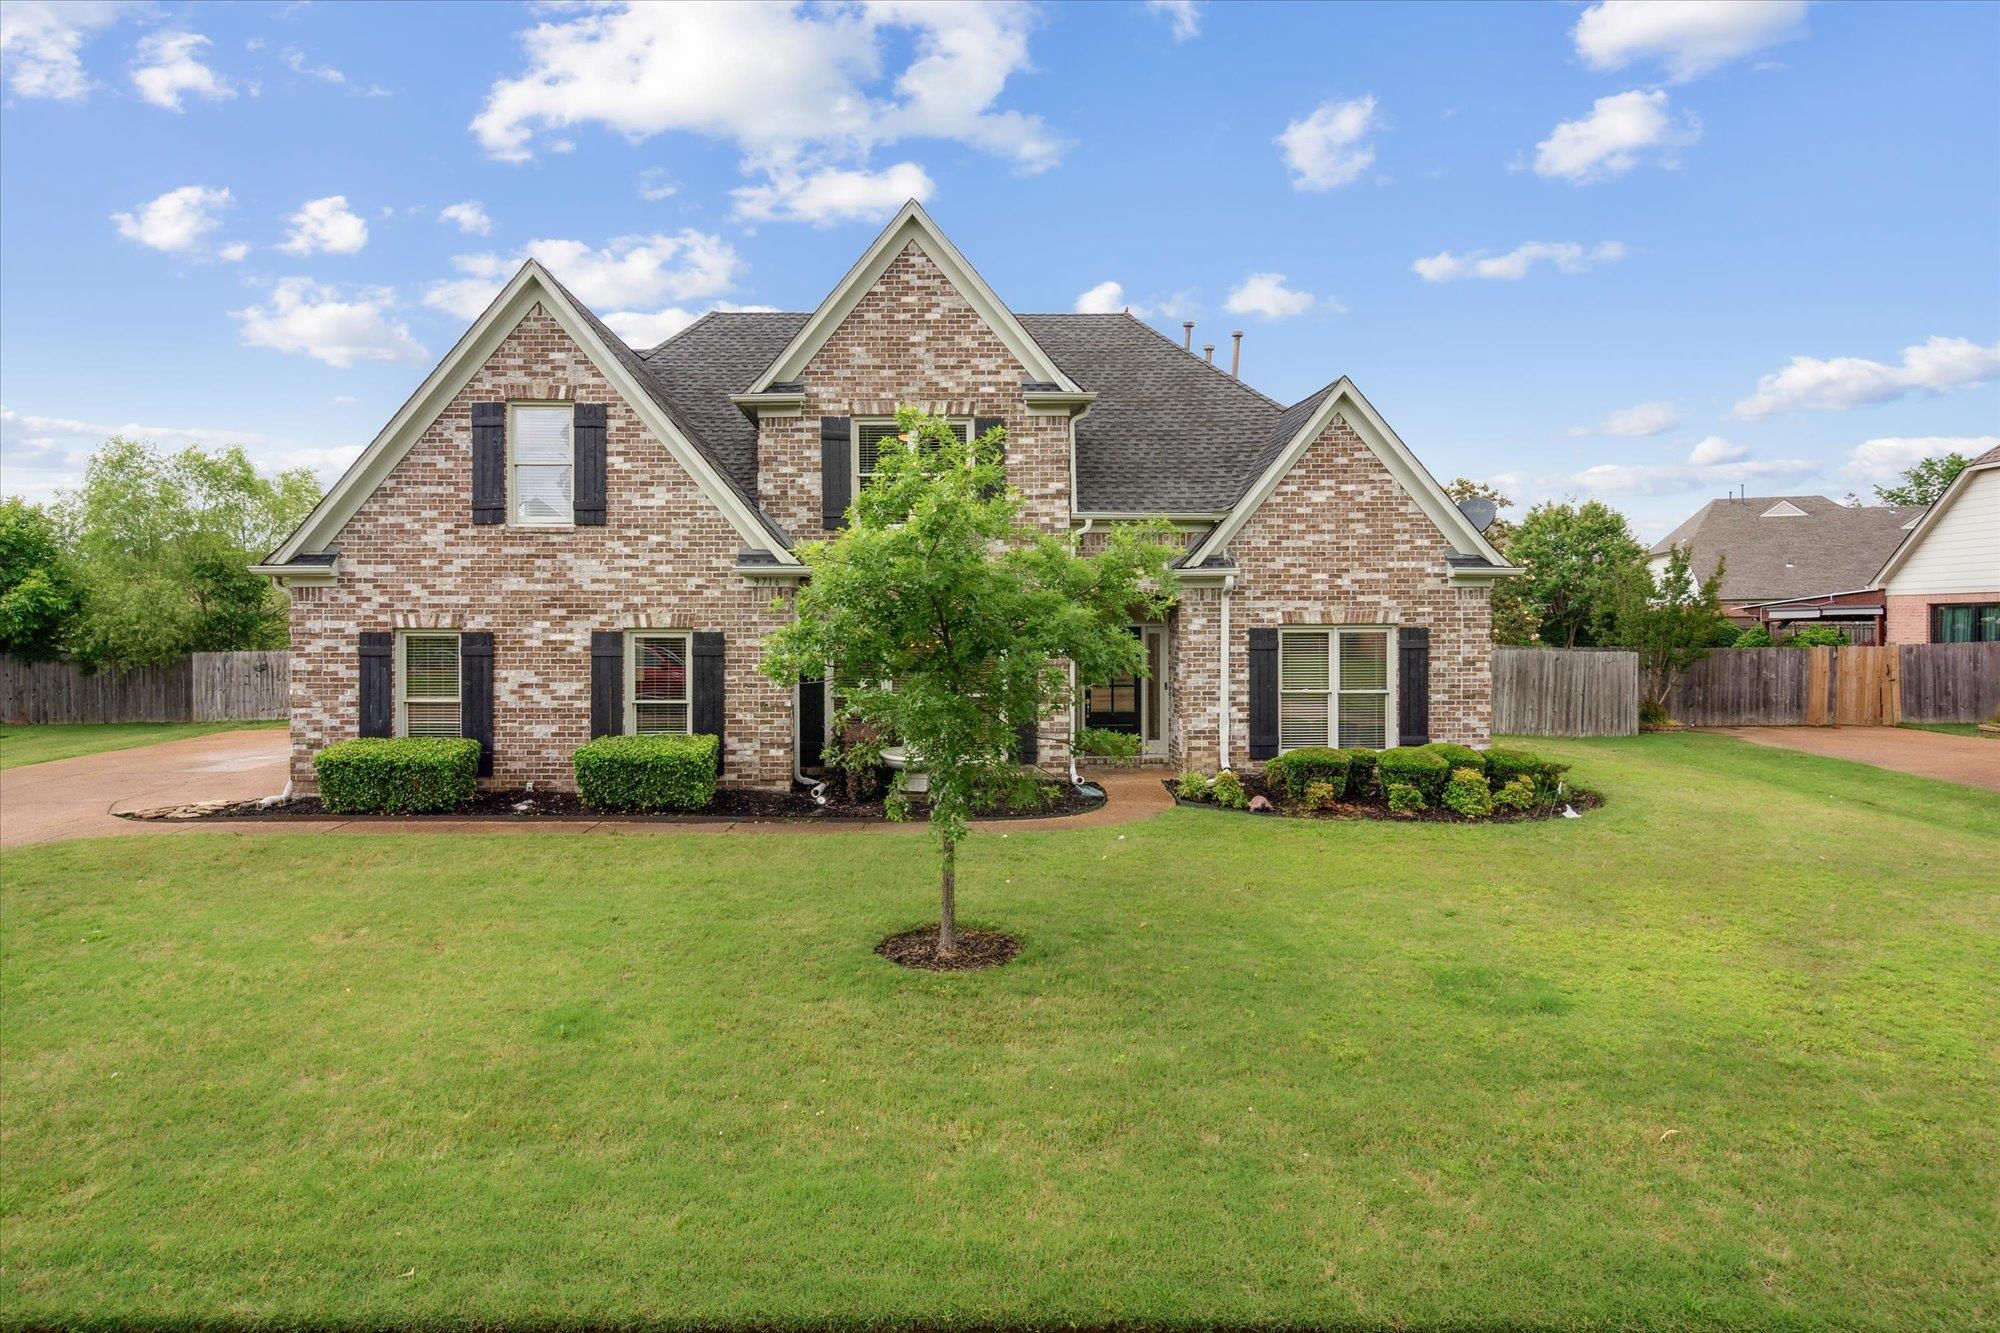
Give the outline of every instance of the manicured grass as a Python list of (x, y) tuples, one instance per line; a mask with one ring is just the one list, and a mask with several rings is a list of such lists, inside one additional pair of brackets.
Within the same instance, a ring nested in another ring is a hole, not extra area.
[(125, 749), (237, 729), (282, 728), (284, 722), (204, 722), (196, 723), (147, 723), (0, 725), (0, 770), (101, 752)]
[(1899, 724), (1904, 728), (1936, 732), (1946, 734), (1977, 737), (1981, 734), (1976, 723), (1915, 723), (1908, 722)]
[(480, 1320), (1231, 1321), (1484, 1326), (1974, 1327), (1998, 1321), (2000, 806), (1989, 793), (1696, 733), (1536, 746), (1568, 755), (1612, 804), (1582, 820), (1493, 827), (1276, 821), (1188, 808), (1122, 828), (975, 835), (960, 858), (966, 923), (1018, 932), (1023, 956), (989, 974), (907, 974), (869, 950), (932, 912), (931, 846), (921, 834), (344, 836), (176, 835), (37, 846), (0, 859), (7, 961), (0, 973), (1, 1318), (22, 1323), (218, 1318), (343, 1324)]

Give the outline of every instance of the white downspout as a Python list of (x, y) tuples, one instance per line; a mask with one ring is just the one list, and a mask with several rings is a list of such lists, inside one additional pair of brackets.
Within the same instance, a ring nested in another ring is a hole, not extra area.
[(1231, 706), (1229, 645), (1230, 641), (1230, 594), (1234, 584), (1234, 574), (1224, 576), (1221, 584), (1219, 653), (1220, 673), (1218, 682), (1219, 770), (1228, 770), (1230, 766), (1230, 710)]
[[(1068, 767), (1069, 779), (1073, 787), (1082, 785), (1076, 757), (1077, 715), (1076, 707), (1078, 688), (1078, 683), (1075, 665), (1072, 661), (1068, 666), (1070, 701), (1068, 712), (1069, 743)], [(1078, 550), (1094, 524), (1094, 518), (1086, 518), (1084, 524), (1075, 534), (1073, 541), (1073, 549)], [(1072, 469), (1074, 465), (1074, 452), (1072, 448)], [(1074, 419), (1072, 419), (1072, 440), (1074, 428)]]

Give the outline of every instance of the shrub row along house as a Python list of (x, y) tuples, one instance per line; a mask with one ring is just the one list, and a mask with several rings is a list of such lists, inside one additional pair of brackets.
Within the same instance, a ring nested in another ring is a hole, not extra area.
[(596, 734), (716, 733), (725, 785), (780, 789), (816, 765), (828, 734), (825, 682), (780, 688), (757, 672), (762, 646), (806, 572), (795, 547), (838, 531), (900, 404), (950, 416), (972, 433), (1005, 426), (1005, 466), (1028, 522), (1089, 544), (1121, 519), (1166, 517), (1183, 545), (1178, 602), (1163, 623), (1139, 624), (1151, 677), (1090, 683), (1078, 712), (1024, 730), (1024, 759), (1060, 765), (1079, 724), (1124, 731), (1181, 767), (1249, 766), (1296, 746), (1487, 741), (1490, 724), (1490, 589), (1511, 568), (1346, 378), (1286, 407), (1126, 315), (1019, 315), (1009, 311), (915, 202), (905, 206), (813, 313), (713, 313), (649, 351), (629, 348), (536, 262), (527, 262), (301, 526), (259, 569), (291, 588), (293, 782), (311, 791), (313, 753), (350, 736), (449, 733), (483, 742), (482, 775), (496, 785), (571, 786), (571, 752)]

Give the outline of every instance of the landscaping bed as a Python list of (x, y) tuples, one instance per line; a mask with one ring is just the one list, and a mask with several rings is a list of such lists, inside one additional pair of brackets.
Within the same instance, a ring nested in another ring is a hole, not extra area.
[(1215, 809), (1230, 809), (1235, 813), (1310, 819), (1371, 819), (1453, 824), (1474, 823), (1509, 823), (1537, 821), (1563, 817), (1563, 804), (1581, 813), (1603, 807), (1603, 795), (1583, 788), (1570, 787), (1563, 803), (1528, 812), (1499, 809), (1483, 820), (1469, 820), (1448, 810), (1429, 809), (1405, 813), (1391, 811), (1383, 798), (1368, 800), (1341, 800), (1322, 808), (1310, 808), (1278, 799), (1260, 774), (1241, 778), (1247, 798), (1263, 797), (1272, 804), (1270, 809), (1222, 807), (1213, 799), (1189, 799), (1178, 794), (1176, 778), (1162, 778), (1162, 783), (1177, 805)]
[(1212, 775), (1190, 771), (1163, 783), (1179, 805), (1204, 805), (1250, 813), (1326, 819), (1391, 819), (1446, 823), (1520, 822), (1574, 816), (1603, 804), (1601, 796), (1566, 782), (1567, 764), (1518, 749), (1503, 748), (1481, 751), (1448, 742), (1383, 749), (1300, 747), (1270, 758), (1261, 774), (1242, 775), (1229, 769)]

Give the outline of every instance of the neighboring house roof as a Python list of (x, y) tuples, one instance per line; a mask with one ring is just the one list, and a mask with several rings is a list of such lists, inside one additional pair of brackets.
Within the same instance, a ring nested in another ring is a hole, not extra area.
[(1871, 587), (1885, 584), (1911, 557), (1936, 527), (1938, 523), (1971, 484), (1974, 476), (2000, 467), (2000, 446), (1995, 446), (1971, 460), (1934, 504), (1922, 512), (1921, 518), (1906, 535), (1906, 539), (1889, 552), (1871, 582)]
[(1707, 577), (1720, 561), (1725, 569), (1719, 596), (1728, 603), (1756, 603), (1809, 597), (1867, 587), (1886, 558), (1906, 536), (1905, 527), (1924, 512), (1916, 506), (1848, 506), (1815, 494), (1718, 499), (1710, 502), (1649, 550), (1649, 556), (1662, 557), (1677, 545), (1691, 546), (1691, 567), (1696, 577)]

